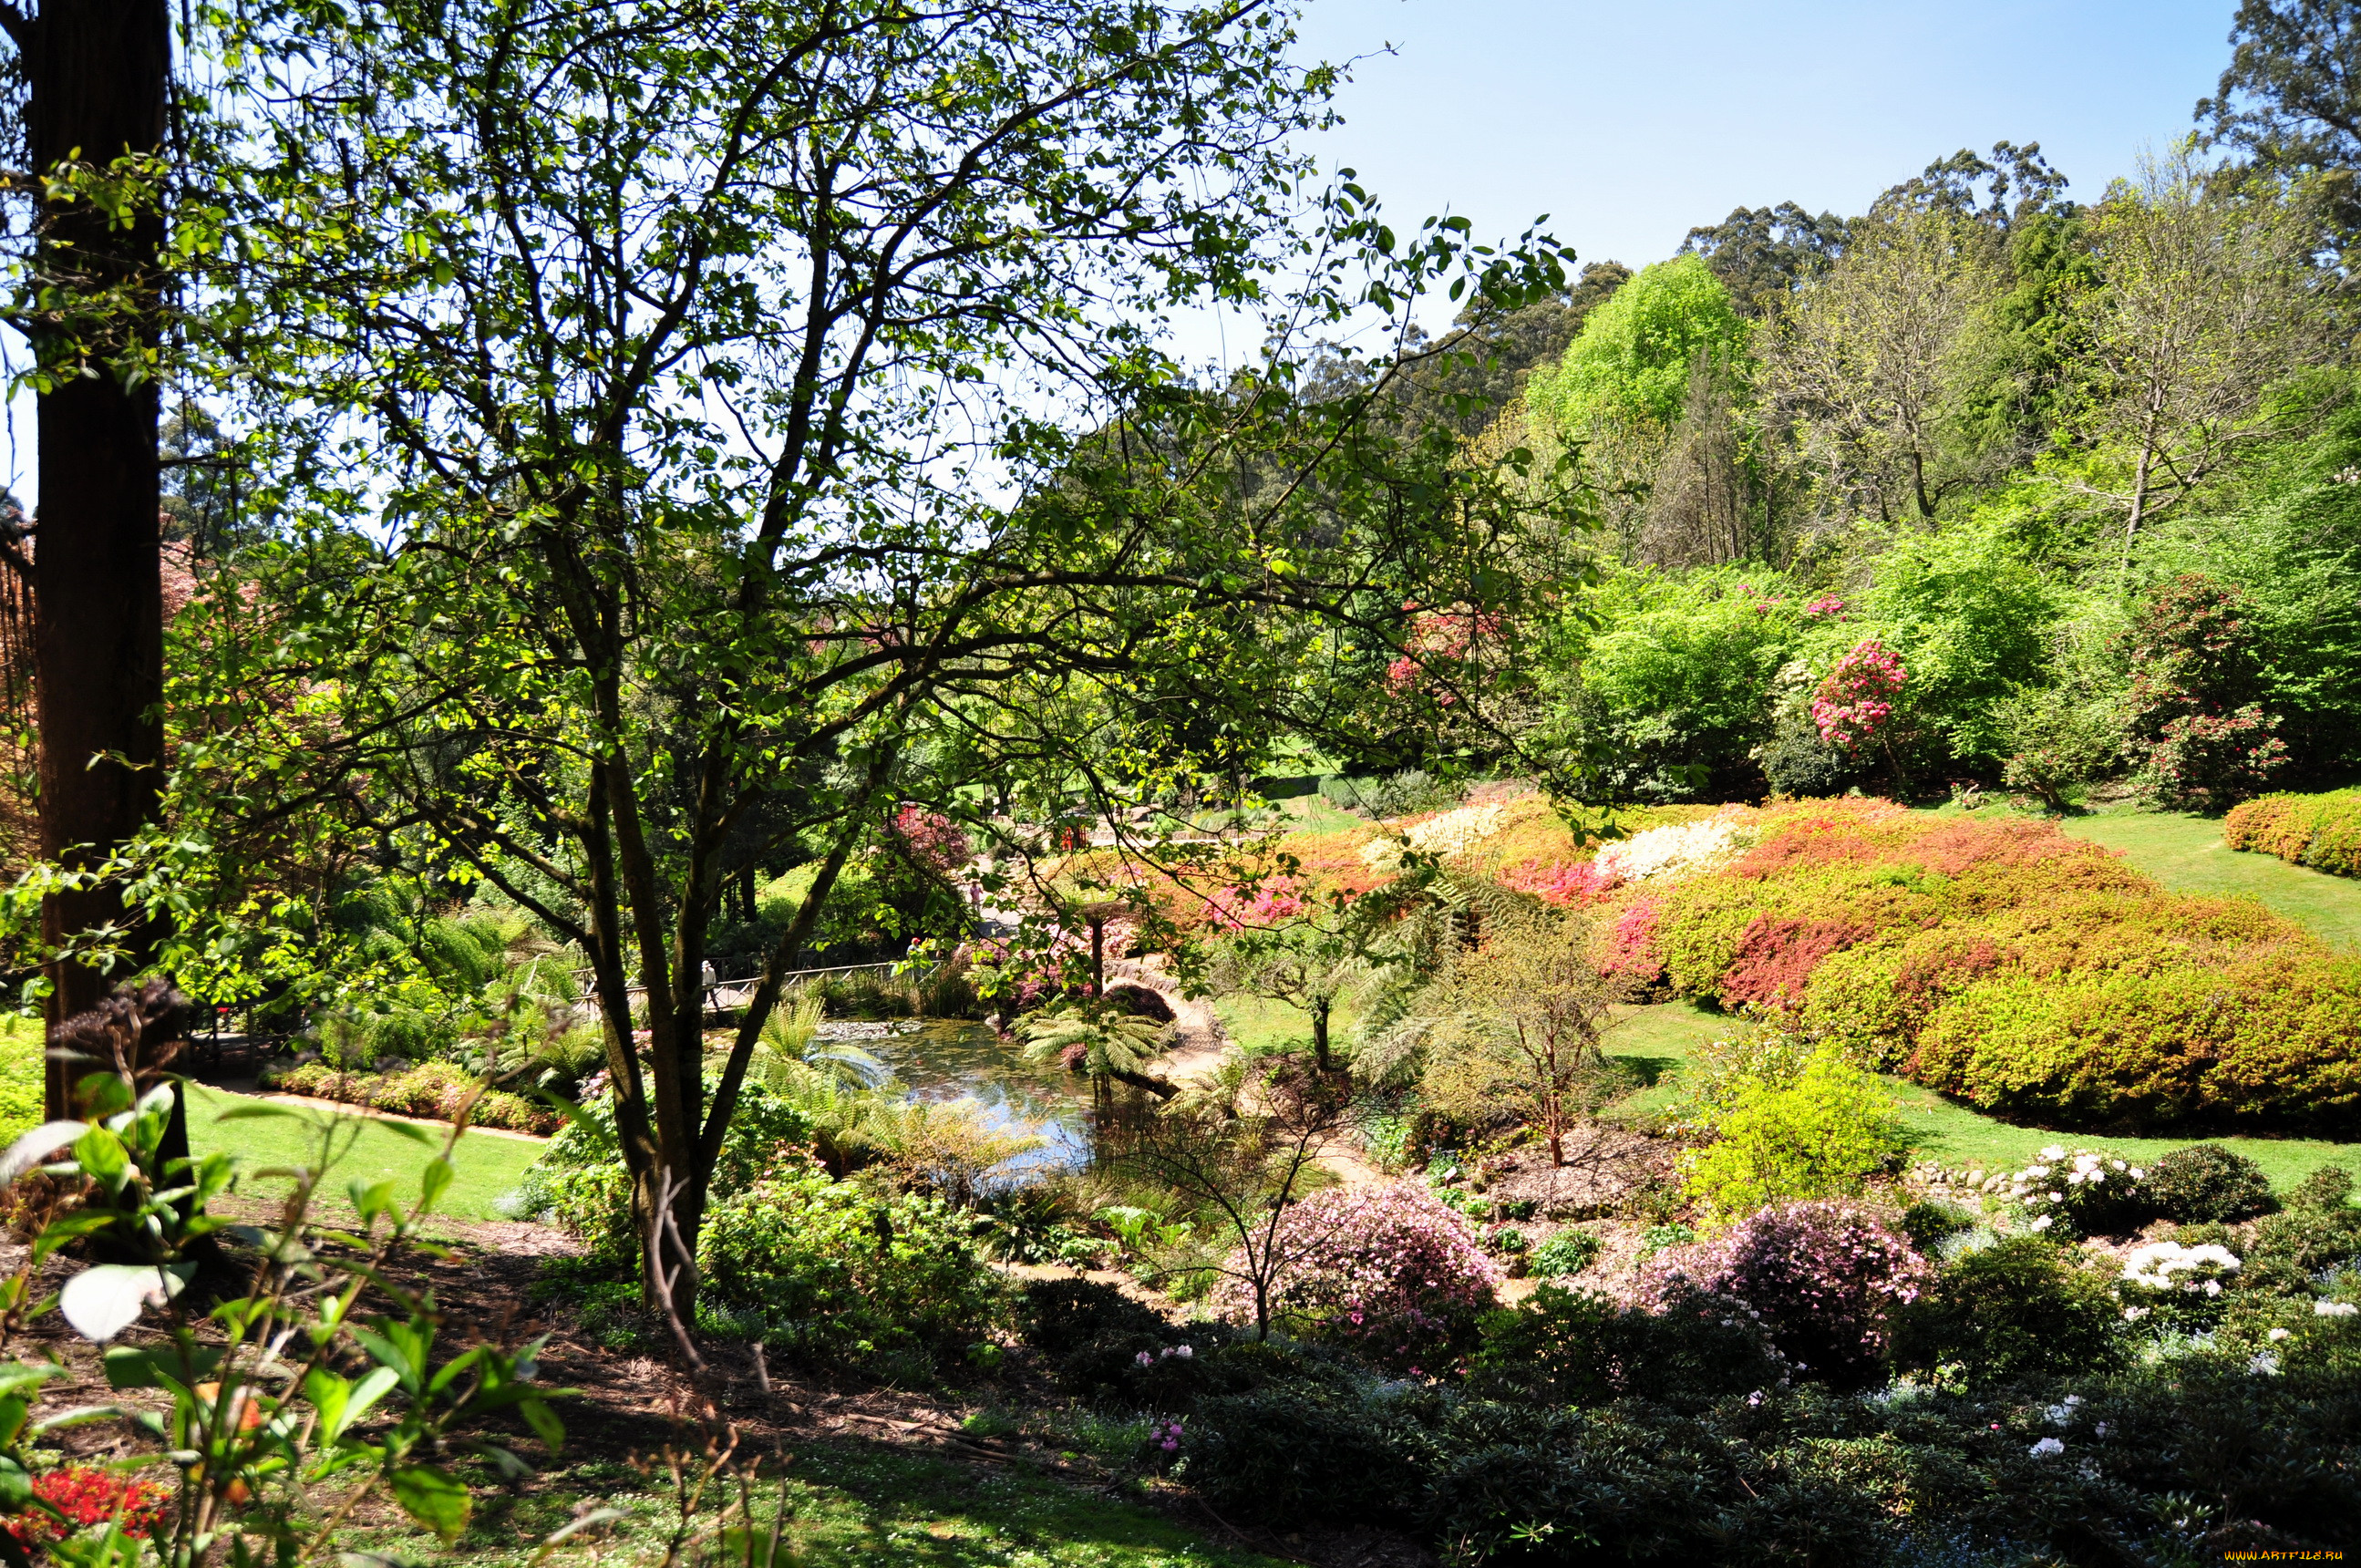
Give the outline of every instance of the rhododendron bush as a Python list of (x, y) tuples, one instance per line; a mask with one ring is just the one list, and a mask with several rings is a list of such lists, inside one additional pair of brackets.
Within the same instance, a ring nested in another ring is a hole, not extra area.
[(1660, 1308), (1681, 1299), (1685, 1291), (1701, 1290), (1741, 1304), (1763, 1324), (1779, 1350), (1808, 1375), (1841, 1382), (1860, 1379), (1877, 1368), (1891, 1342), (1893, 1314), (1931, 1285), (1935, 1270), (1926, 1258), (1869, 1211), (1840, 1201), (1792, 1201), (1763, 1209), (1713, 1238), (1669, 1249), (1644, 1265), (1633, 1290), (1639, 1303)]
[(1859, 644), (1840, 656), (1817, 690), (1810, 708), (1813, 721), (1824, 741), (1849, 751), (1861, 748), (1882, 736), (1893, 718), (1896, 700), (1908, 677), (1899, 656), (1872, 638)]
[[(1399, 1370), (1436, 1370), (1467, 1332), (1477, 1311), (1491, 1305), (1503, 1271), (1486, 1253), (1466, 1218), (1440, 1201), (1422, 1182), (1400, 1181), (1375, 1187), (1326, 1190), (1288, 1208), (1278, 1223), (1277, 1255), (1284, 1260), (1273, 1302), (1274, 1318), (1301, 1333), (1351, 1344), (1379, 1364)], [(1226, 1314), (1252, 1321), (1254, 1304), (1235, 1280), (1224, 1285), (1216, 1300)]]

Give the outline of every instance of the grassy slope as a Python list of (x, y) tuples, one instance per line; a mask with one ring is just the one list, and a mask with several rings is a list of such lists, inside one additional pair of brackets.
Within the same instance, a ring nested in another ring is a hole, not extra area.
[[(814, 1568), (889, 1563), (921, 1568), (972, 1568), (1012, 1564), (1031, 1568), (1278, 1568), (1273, 1559), (1214, 1545), (1158, 1513), (1021, 1467), (980, 1467), (875, 1447), (818, 1443), (798, 1450), (792, 1464), (791, 1513), (782, 1560)], [(576, 1466), (555, 1484), (522, 1497), (488, 1494), (456, 1552), (441, 1552), (431, 1538), (405, 1529), (345, 1531), (338, 1546), (425, 1562), (522, 1565), (533, 1559), (533, 1542), (568, 1521), (576, 1498), (590, 1498), (625, 1512), (616, 1541), (599, 1550), (598, 1560), (623, 1568), (663, 1559), (670, 1497), (648, 1491), (641, 1475), (618, 1464), (595, 1462)], [(778, 1492), (772, 1482), (758, 1494), (754, 1517), (766, 1533)]]
[[(2216, 820), (2168, 814), (2119, 814), (2070, 818), (2064, 830), (2120, 851), (2132, 865), (2174, 891), (2211, 895), (2252, 896), (2332, 942), (2361, 948), (2361, 881), (2331, 877), (2267, 857), (2224, 849)], [(2101, 1149), (2145, 1160), (2193, 1140), (2090, 1136), (2010, 1125), (1901, 1079), (1889, 1080), (1921, 1155), (1954, 1167), (2015, 1167), (2029, 1162), (2039, 1148), (2053, 1144)], [(1687, 1001), (1631, 1010), (1609, 1041), (1609, 1053), (1630, 1059), (1652, 1084), (1621, 1102), (1615, 1113), (1627, 1120), (1660, 1113), (1676, 1098), (1679, 1067), (1692, 1049), (1736, 1023)], [(2235, 1137), (2213, 1140), (2257, 1160), (2283, 1189), (2323, 1164), (2338, 1163), (2361, 1171), (2361, 1145), (2293, 1139)]]

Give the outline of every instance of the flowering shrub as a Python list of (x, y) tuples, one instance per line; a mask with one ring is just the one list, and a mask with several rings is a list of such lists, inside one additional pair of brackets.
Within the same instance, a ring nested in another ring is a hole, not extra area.
[(915, 865), (948, 881), (965, 868), (973, 858), (972, 845), (962, 830), (947, 817), (907, 803), (900, 807), (887, 828), (895, 844)]
[(2030, 1229), (2065, 1238), (2123, 1234), (2155, 1217), (2159, 1209), (2145, 1185), (2149, 1172), (2123, 1159), (2081, 1149), (2070, 1156), (2059, 1146), (2041, 1149), (2038, 1162), (2006, 1176), (1991, 1178), (1986, 1187), (2004, 1195), (2026, 1212)]
[[(1422, 1182), (1400, 1181), (1374, 1187), (1327, 1190), (1289, 1208), (1279, 1221), (1275, 1248), (1284, 1263), (1272, 1305), (1275, 1315), (1308, 1334), (1354, 1345), (1374, 1362), (1399, 1371), (1436, 1369), (1466, 1332), (1477, 1310), (1489, 1306), (1504, 1271), (1487, 1255), (1467, 1220), (1439, 1201)], [(1253, 1309), (1241, 1280), (1228, 1279), (1218, 1293), (1217, 1303), (1229, 1316), (1250, 1317)]]
[(172, 1504), (172, 1492), (156, 1482), (132, 1480), (116, 1473), (83, 1464), (70, 1464), (37, 1476), (31, 1483), (31, 1495), (64, 1515), (63, 1522), (42, 1511), (29, 1510), (8, 1517), (0, 1525), (17, 1543), (40, 1550), (63, 1541), (71, 1531), (117, 1521), (124, 1534), (135, 1540), (145, 1540), (162, 1523)]
[(2170, 1240), (2139, 1246), (2125, 1257), (2118, 1289), (2126, 1304), (2123, 1314), (2127, 1321), (2136, 1322), (2154, 1317), (2159, 1325), (2205, 1327), (2220, 1319), (2224, 1292), (2242, 1267), (2241, 1260), (2224, 1246), (2209, 1244), (2190, 1247)]
[(1751, 837), (1741, 817), (1726, 814), (1697, 822), (1649, 828), (1600, 849), (1594, 861), (1597, 874), (1603, 880), (1623, 883), (1638, 883), (1690, 872), (1727, 859)]
[(1400, 655), (1388, 664), (1387, 682), (1399, 693), (1423, 685), (1438, 706), (1451, 706), (1458, 695), (1438, 680), (1461, 674), (1451, 666), (1466, 665), (1483, 644), (1499, 645), (1504, 623), (1500, 617), (1459, 607), (1447, 610), (1421, 610), (1413, 604), (1403, 607), (1414, 612), (1408, 641)]
[(1664, 963), (1654, 947), (1662, 907), (1659, 901), (1643, 899), (1628, 905), (1605, 930), (1603, 950), (1597, 955), (1597, 965), (1604, 975), (1622, 977), (1650, 984), (1664, 978)]
[(1908, 679), (1899, 655), (1870, 638), (1841, 655), (1817, 689), (1810, 708), (1813, 721), (1824, 741), (1854, 751), (1882, 735), (1894, 713), (1894, 700)]
[(1620, 879), (1611, 869), (1602, 872), (1595, 861), (1543, 861), (1536, 858), (1502, 870), (1495, 880), (1512, 891), (1531, 894), (1554, 905), (1568, 906), (1594, 902), (1620, 885)]
[(1208, 920), (1216, 928), (1236, 931), (1251, 927), (1267, 927), (1301, 914), (1309, 905), (1294, 877), (1280, 875), (1265, 879), (1250, 892), (1245, 886), (1233, 886), (1209, 899)]
[(2272, 854), (2292, 864), (2307, 865), (2333, 875), (2361, 876), (2361, 790), (2345, 790), (2319, 795), (2270, 794), (2235, 806), (2224, 818), (2223, 835), (2227, 848)]
[(1380, 837), (1361, 847), (1362, 861), (1373, 869), (1389, 872), (1398, 867), (1405, 850), (1444, 858), (1466, 852), (1498, 832), (1505, 814), (1503, 806), (1496, 804), (1464, 806), (1407, 825), (1398, 837)]
[(1875, 934), (1872, 925), (1850, 919), (1778, 919), (1766, 915), (1756, 917), (1741, 933), (1734, 957), (1722, 975), (1720, 995), (1724, 1005), (1749, 1005), (1766, 1010), (1782, 1010), (1800, 1003), (1810, 978), (1823, 959)]
[(1684, 1287), (1740, 1299), (1760, 1317), (1780, 1352), (1812, 1374), (1839, 1382), (1857, 1381), (1872, 1373), (1887, 1351), (1894, 1310), (1916, 1299), (1935, 1276), (1927, 1261), (1871, 1212), (1844, 1201), (1822, 1201), (1782, 1203), (1756, 1212), (1719, 1235), (1664, 1253), (1642, 1267), (1638, 1293), (1643, 1303), (1661, 1302)]
[(2133, 750), (2144, 756), (2140, 782), (2162, 804), (2218, 810), (2259, 791), (2288, 759), (2288, 748), (2275, 734), (2280, 719), (2257, 703), (2261, 662), (2244, 593), (2196, 574), (2185, 574), (2152, 595), (2130, 631)]

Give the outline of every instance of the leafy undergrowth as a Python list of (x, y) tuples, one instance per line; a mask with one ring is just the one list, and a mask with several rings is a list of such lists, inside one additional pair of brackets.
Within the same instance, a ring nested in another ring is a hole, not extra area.
[[(1026, 1464), (977, 1465), (874, 1443), (822, 1442), (798, 1445), (786, 1467), (788, 1515), (780, 1561), (811, 1568), (890, 1563), (950, 1568), (1259, 1568), (1276, 1560), (1217, 1544), (1141, 1505), (1093, 1492)], [(595, 1506), (623, 1516), (583, 1535), (551, 1559), (554, 1563), (598, 1562), (619, 1568), (662, 1562), (679, 1515), (669, 1475), (611, 1461), (592, 1461), (544, 1476), (529, 1494), (504, 1496), (490, 1488), (465, 1536), (451, 1550), (409, 1528), (353, 1530), (339, 1544), (346, 1550), (426, 1563), (498, 1565), (533, 1562), (540, 1541)], [(752, 1512), (757, 1530), (767, 1537), (782, 1493), (773, 1477), (756, 1484)]]

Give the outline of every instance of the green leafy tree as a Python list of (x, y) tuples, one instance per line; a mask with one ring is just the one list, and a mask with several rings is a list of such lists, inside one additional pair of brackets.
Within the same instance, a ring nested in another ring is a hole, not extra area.
[[(249, 134), (217, 174), (245, 248), (220, 275), (222, 338), (289, 542), (257, 569), (258, 694), (178, 758), (183, 845), (229, 839), (239, 823), (329, 800), (353, 827), (459, 883), (489, 882), (588, 956), (640, 1222), (666, 1239), (674, 1308), (692, 1321), (695, 1240), (708, 1186), (766, 1016), (846, 867), (906, 801), (991, 832), (987, 807), (1014, 780), (1038, 781), (1040, 805), (1146, 797), (1252, 773), (1323, 629), (1392, 643), (1408, 601), (1439, 602), (1486, 577), (1488, 481), (1435, 442), (1393, 441), (1363, 418), (1389, 378), (1343, 400), (1295, 398), (1291, 339), (1218, 389), (1189, 387), (1153, 343), (1163, 313), (1191, 299), (1252, 307), (1282, 261), (1311, 260), (1312, 291), (1273, 307), (1322, 323), (1372, 306), (1402, 328), (1412, 297), (1444, 272), (1510, 304), (1563, 286), (1554, 251), (1476, 249), (1456, 219), (1398, 236), (1353, 185), (1298, 203), (1306, 169), (1285, 138), (1321, 117), (1330, 73), (1295, 66), (1282, 18), (1259, 5), (1166, 10), (1079, 0), (904, 16), (743, 1), (616, 15), (605, 5), (366, 7), (326, 26), (267, 11), (218, 16), (219, 101)], [(699, 977), (723, 893), (751, 863), (817, 862), (717, 1073), (707, 1077)], [(225, 872), (189, 870), (212, 890), (197, 924), (238, 925), (243, 893)]]

